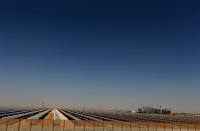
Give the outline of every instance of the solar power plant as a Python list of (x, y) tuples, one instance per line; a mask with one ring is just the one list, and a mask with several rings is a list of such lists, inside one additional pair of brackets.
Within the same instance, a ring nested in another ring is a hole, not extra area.
[(128, 122), (159, 122), (163, 123), (178, 122), (193, 124), (194, 123), (200, 123), (200, 117), (198, 116), (190, 116), (170, 115), (150, 114), (133, 113), (125, 112), (112, 111), (102, 110), (79, 109), (61, 108), (56, 109), (48, 108), (14, 108), (8, 107), (10, 108), (1, 107), (0, 110), (0, 119), (42, 119), (63, 120), (79, 120), (100, 121), (106, 121), (123, 122), (121, 121)]

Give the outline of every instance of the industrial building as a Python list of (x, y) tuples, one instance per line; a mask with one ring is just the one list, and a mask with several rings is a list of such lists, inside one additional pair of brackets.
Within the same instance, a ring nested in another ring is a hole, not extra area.
[(154, 108), (153, 106), (143, 106), (143, 107), (138, 109), (138, 113), (142, 113), (157, 114), (175, 114), (176, 113), (175, 110), (172, 110), (168, 108), (169, 109), (165, 108), (160, 108), (162, 107), (158, 108)]

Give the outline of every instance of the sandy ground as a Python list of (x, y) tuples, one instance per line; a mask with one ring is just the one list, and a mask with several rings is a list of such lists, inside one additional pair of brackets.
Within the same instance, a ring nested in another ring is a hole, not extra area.
[(47, 120), (45, 119), (50, 120), (48, 119), (53, 120), (54, 119), (54, 115), (53, 110), (52, 111), (48, 113), (48, 115), (43, 119)]

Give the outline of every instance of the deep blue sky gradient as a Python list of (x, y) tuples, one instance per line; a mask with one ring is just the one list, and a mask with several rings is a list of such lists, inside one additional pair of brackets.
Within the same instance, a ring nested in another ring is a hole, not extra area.
[(56, 105), (74, 107), (91, 107), (95, 108), (100, 105), (105, 108), (130, 109), (145, 105), (153, 105), (158, 106), (161, 104), (167, 107), (171, 107), (179, 111), (196, 112), (200, 110), (199, 94), (200, 88), (200, 28), (200, 10), (198, 1), (159, 0), (123, 1), (104, 1), (62, 0), (54, 1), (48, 0), (20, 1), (8, 0), (0, 2), (0, 104), (32, 104), (36, 105), (41, 104), (43, 100), (47, 105)]

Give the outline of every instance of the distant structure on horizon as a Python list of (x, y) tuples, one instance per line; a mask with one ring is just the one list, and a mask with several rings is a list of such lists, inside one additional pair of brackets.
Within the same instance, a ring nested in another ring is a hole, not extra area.
[(176, 114), (176, 111), (174, 110), (169, 109), (171, 108), (166, 109), (168, 108), (161, 108), (163, 107), (157, 108), (152, 107), (154, 106), (144, 106), (141, 108), (139, 108), (137, 112), (140, 113), (156, 114)]

